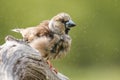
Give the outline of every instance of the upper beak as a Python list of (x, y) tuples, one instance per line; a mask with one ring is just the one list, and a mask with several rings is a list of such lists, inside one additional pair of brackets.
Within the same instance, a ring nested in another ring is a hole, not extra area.
[(70, 21), (66, 22), (66, 26), (67, 28), (70, 27), (68, 28), (73, 27), (77, 25), (72, 21), (72, 20), (68, 20)]

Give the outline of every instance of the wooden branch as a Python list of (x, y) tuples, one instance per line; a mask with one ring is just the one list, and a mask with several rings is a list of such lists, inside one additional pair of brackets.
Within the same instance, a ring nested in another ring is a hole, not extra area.
[(6, 43), (1, 46), (0, 47), (0, 80), (68, 80), (68, 78), (63, 75), (59, 73), (57, 74), (52, 71), (49, 67), (45, 60), (43, 60), (43, 59), (38, 51), (32, 48), (25, 42), (21, 40), (18, 40), (10, 36), (7, 36), (6, 39)]

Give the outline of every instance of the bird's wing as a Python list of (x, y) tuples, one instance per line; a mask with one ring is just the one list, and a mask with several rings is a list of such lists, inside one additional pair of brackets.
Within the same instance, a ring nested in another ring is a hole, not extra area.
[(28, 40), (26, 41), (30, 42), (34, 39), (38, 37), (45, 36), (49, 35), (50, 31), (48, 27), (49, 21), (50, 20), (45, 20), (47, 21), (44, 21), (38, 25), (34, 27), (30, 27), (23, 29), (25, 28), (19, 29), (20, 28), (16, 29), (12, 29), (12, 31), (17, 32), (21, 34), (22, 34), (23, 39)]
[(46, 20), (42, 22), (36, 27), (36, 36), (41, 37), (42, 36), (46, 36), (50, 34), (50, 30), (48, 26), (49, 24), (49, 20)]

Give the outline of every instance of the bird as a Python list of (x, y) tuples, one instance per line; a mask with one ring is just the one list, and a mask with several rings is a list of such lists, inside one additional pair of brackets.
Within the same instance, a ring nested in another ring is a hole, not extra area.
[(31, 27), (26, 28), (22, 28), (12, 29), (12, 31), (20, 33), (22, 36), (24, 41), (25, 41), (33, 48), (34, 48), (40, 52), (42, 56), (45, 60), (57, 59), (62, 57), (64, 56), (70, 51), (71, 43), (72, 40), (69, 34), (70, 29), (75, 26), (77, 25), (72, 21), (72, 20), (69, 14), (64, 12), (60, 13), (59, 13), (51, 18), (50, 20), (46, 20), (42, 21), (39, 25)]

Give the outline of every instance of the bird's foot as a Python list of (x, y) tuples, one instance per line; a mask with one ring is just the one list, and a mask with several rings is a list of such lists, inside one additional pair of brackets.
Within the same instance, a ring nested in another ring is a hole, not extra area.
[(47, 60), (47, 64), (48, 64), (50, 69), (56, 74), (58, 73), (58, 70), (55, 68), (53, 66), (49, 60)]

